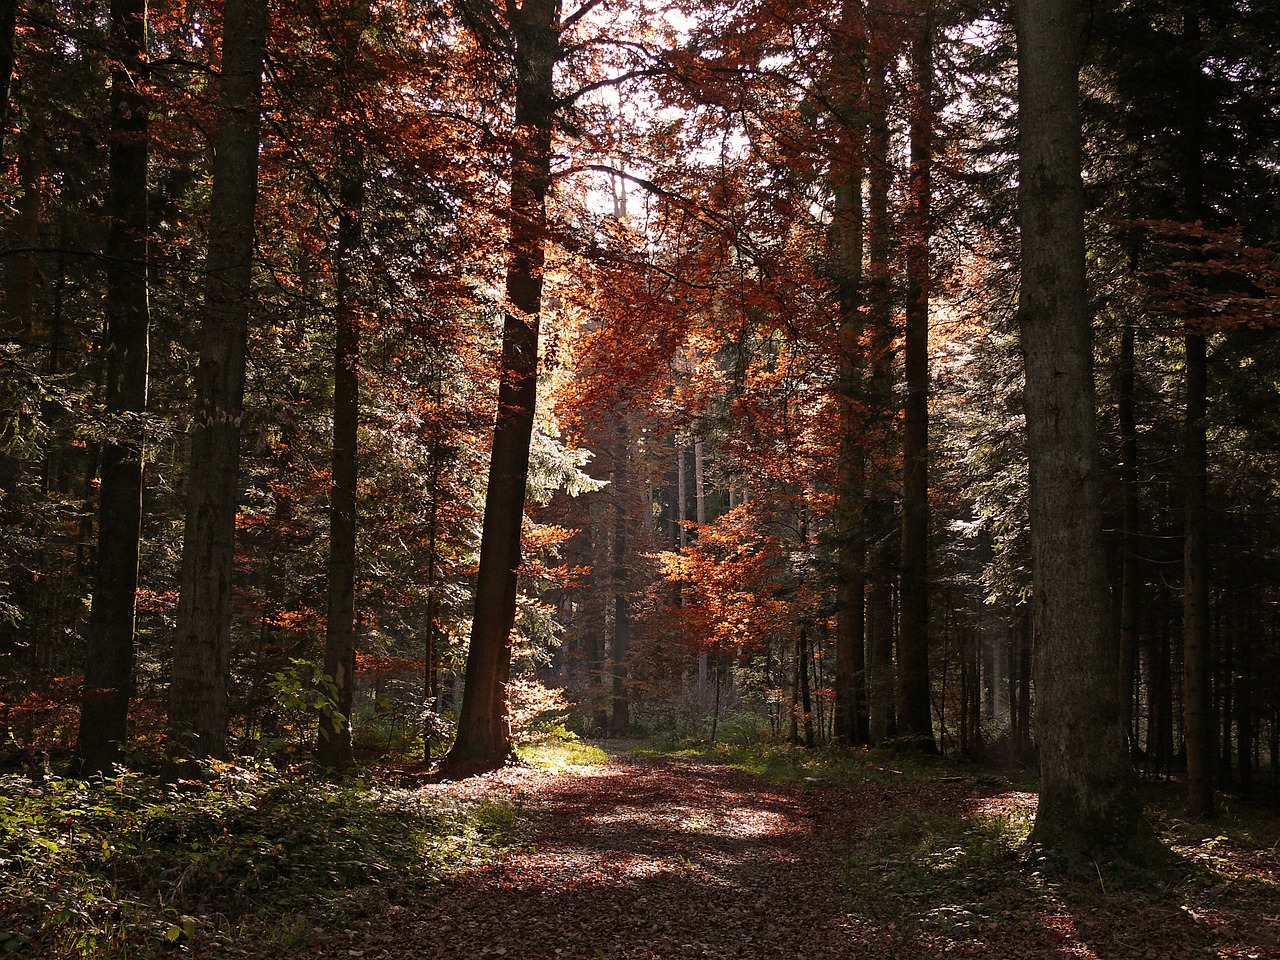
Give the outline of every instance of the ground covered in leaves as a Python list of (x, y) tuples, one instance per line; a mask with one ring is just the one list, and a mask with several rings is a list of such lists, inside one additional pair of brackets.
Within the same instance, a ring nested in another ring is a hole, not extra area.
[(703, 757), (615, 754), (606, 765), (554, 773), (515, 768), (458, 783), (424, 784), (421, 789), (445, 802), (503, 801), (528, 818), (518, 843), (500, 858), (457, 866), (433, 892), (389, 905), (379, 916), (321, 938), (295, 958), (460, 958), (876, 958), (977, 957), (1010, 958), (1280, 958), (1280, 865), (1273, 820), (1230, 818), (1211, 827), (1173, 821), (1158, 824), (1183, 859), (1176, 870), (1158, 878), (1094, 863), (1092, 875), (1066, 879), (1026, 852), (1024, 838), (1034, 812), (1034, 795), (995, 778), (976, 778), (881, 766), (860, 758), (855, 768), (782, 760), (756, 773)]

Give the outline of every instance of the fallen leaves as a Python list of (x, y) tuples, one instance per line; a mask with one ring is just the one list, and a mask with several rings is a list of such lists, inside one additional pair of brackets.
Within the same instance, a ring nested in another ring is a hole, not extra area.
[[(1034, 813), (1035, 796), (965, 777), (934, 781), (779, 785), (727, 767), (679, 760), (620, 756), (603, 766), (556, 776), (525, 769), (508, 769), (458, 783), (424, 784), (421, 790), (471, 802), (502, 801), (518, 806), (531, 818), (515, 847), (497, 864), (461, 864), (437, 894), (392, 908), (384, 916), (308, 952), (310, 958), (370, 957), (520, 958), (524, 960), (651, 960), (787, 958), (897, 960), (943, 956), (1130, 960), (1229, 957), (1280, 958), (1280, 933), (1265, 883), (1159, 892), (1125, 890), (1120, 884), (1051, 881), (1019, 856), (1016, 837)], [(1242, 875), (1280, 876), (1275, 850), (1242, 853)], [(1217, 837), (1204, 854), (1229, 858), (1228, 842)]]

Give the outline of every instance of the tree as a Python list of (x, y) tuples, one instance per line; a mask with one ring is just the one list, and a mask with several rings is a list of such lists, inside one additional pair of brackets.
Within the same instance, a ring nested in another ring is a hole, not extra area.
[(443, 764), (448, 769), (492, 768), (504, 764), (511, 753), (507, 684), (509, 677), (529, 454), (537, 396), (538, 341), (547, 223), (547, 195), (550, 185), (551, 146), (556, 107), (553, 83), (555, 66), (561, 57), (559, 3), (554, 0), (527, 0), (512, 9), (507, 29), (515, 68), (515, 115), (511, 149), (509, 231), (506, 254), (506, 296), (497, 402), (470, 647), (457, 737)]
[(200, 356), (191, 421), (180, 599), (171, 678), (168, 747), (174, 757), (223, 757), (226, 751), (235, 525), (240, 493), (240, 444), (253, 268), (260, 134), (262, 69), (265, 53), (267, 0), (228, 0), (224, 13), (222, 59), (218, 90), (218, 121), (213, 164), (213, 192), (200, 333)]
[(324, 673), (334, 681), (336, 717), (321, 713), (316, 756), (321, 765), (342, 770), (352, 763), (351, 722), (356, 663), (356, 600), (355, 593), (358, 463), (360, 314), (357, 296), (356, 258), (361, 238), (365, 188), (364, 150), (355, 126), (358, 96), (353, 89), (357, 66), (360, 30), (368, 8), (353, 4), (344, 23), (336, 28), (342, 35), (338, 52), (339, 98), (344, 113), (338, 123), (336, 151), (339, 176), (339, 203), (334, 272), (335, 320), (333, 441), (331, 462), (330, 533)]
[(933, 733), (929, 678), (929, 480), (928, 471), (929, 449), (929, 368), (928, 345), (930, 288), (931, 182), (933, 128), (933, 42), (934, 20), (931, 0), (925, 0), (911, 50), (914, 81), (910, 120), (910, 161), (906, 261), (907, 283), (903, 351), (906, 394), (903, 406), (903, 484), (901, 538), (901, 620), (898, 644), (897, 711), (898, 736), (905, 742), (926, 752), (936, 751)]
[(123, 759), (134, 668), (134, 638), (142, 514), (144, 438), (148, 391), (150, 316), (148, 297), (148, 205), (149, 105), (146, 93), (148, 12), (146, 0), (113, 0), (110, 10), (110, 37), (117, 60), (112, 72), (110, 102), (107, 299), (107, 365), (104, 401), (107, 414), (115, 419), (112, 435), (103, 447), (99, 499), (98, 554), (91, 609), (82, 712), (73, 768), (79, 774), (102, 772)]
[(1085, 35), (1085, 6), (1080, 0), (1020, 0), (1016, 9), (1020, 158), (1019, 210), (1022, 229), (1021, 280), (1018, 309), (1026, 373), (1025, 395), (1034, 589), (1036, 732), (1041, 764), (1040, 800), (1032, 839), (1044, 847), (1084, 856), (1124, 847), (1138, 835), (1141, 813), (1124, 735), (1109, 619), (1101, 509), (1100, 460), (1096, 430), (1090, 323), (1085, 272), (1084, 215), (1078, 73)]

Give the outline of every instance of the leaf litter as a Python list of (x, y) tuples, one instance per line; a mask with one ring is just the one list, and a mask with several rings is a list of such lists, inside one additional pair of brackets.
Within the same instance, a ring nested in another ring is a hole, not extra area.
[(1190, 872), (1179, 882), (1133, 884), (1099, 873), (1096, 880), (1053, 878), (1022, 847), (1036, 797), (970, 778), (906, 782), (780, 784), (725, 766), (683, 758), (644, 758), (614, 754), (607, 765), (555, 774), (515, 767), (465, 781), (423, 785), (442, 800), (513, 803), (525, 816), (514, 846), (496, 861), (459, 864), (436, 891), (388, 910), (297, 955), (308, 958), (519, 958), (523, 960), (791, 958), (885, 960), (945, 957), (1201, 960), (1206, 957), (1280, 960), (1280, 857), (1275, 848), (1248, 849), (1216, 837), (1206, 854), (1240, 866), (1227, 875), (1180, 846)]

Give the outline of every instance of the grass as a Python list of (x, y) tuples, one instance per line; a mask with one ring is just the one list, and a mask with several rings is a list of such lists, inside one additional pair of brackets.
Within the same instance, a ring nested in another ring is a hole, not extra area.
[(557, 773), (572, 769), (602, 766), (607, 763), (608, 757), (604, 750), (596, 746), (585, 743), (561, 727), (556, 727), (533, 740), (518, 747), (517, 753), (521, 760), (535, 768)]
[(293, 777), (268, 768), (250, 769), (214, 763), (201, 781), (171, 785), (134, 772), (89, 782), (55, 779), (37, 783), (21, 776), (0, 776), (0, 954), (40, 956), (148, 958), (177, 946), (200, 944), (204, 953), (235, 957), (241, 943), (252, 943), (255, 957), (273, 949), (295, 949), (329, 930), (379, 910), (389, 900), (431, 887), (452, 864), (492, 857), (514, 835), (520, 813), (501, 801), (447, 802), (418, 791), (387, 788), (360, 782), (330, 783)]
[(812, 750), (785, 745), (713, 743), (699, 744), (667, 749), (638, 744), (627, 749), (636, 756), (675, 757), (727, 765), (776, 782), (793, 783), (913, 782), (937, 780), (945, 761), (938, 758), (905, 754), (899, 755), (833, 746)]

